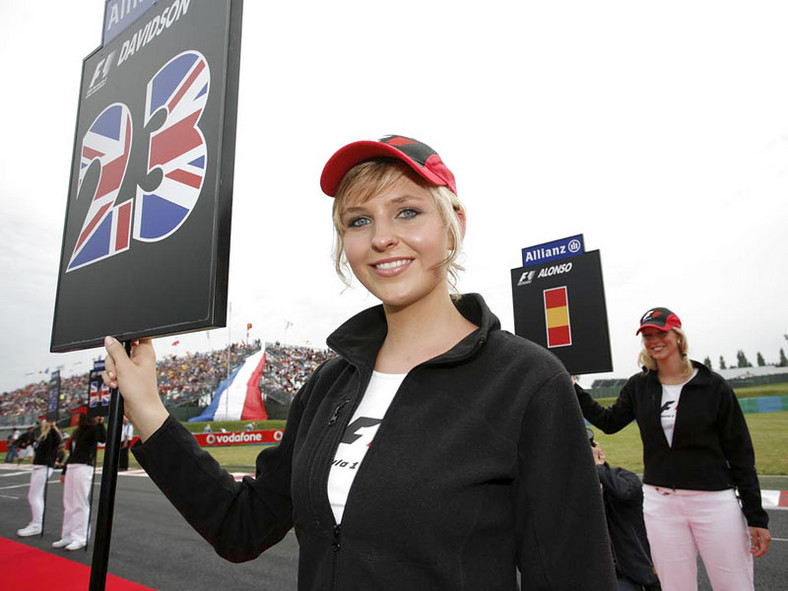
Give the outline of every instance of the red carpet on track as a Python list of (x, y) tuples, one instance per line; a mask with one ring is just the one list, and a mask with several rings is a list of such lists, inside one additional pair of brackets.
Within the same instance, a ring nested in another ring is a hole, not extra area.
[[(4, 591), (29, 591), (35, 589), (55, 589), (59, 591), (85, 591), (89, 589), (90, 577), (90, 567), (50, 553), (10, 540), (0, 537), (0, 588)], [(152, 591), (148, 587), (108, 574), (105, 589), (109, 591)]]

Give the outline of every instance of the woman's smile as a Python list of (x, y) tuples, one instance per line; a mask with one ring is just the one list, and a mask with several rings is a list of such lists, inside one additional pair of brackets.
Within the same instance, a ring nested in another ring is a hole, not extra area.
[(448, 232), (429, 190), (403, 176), (400, 180), (363, 203), (350, 203), (342, 216), (344, 228), (343, 237), (345, 256), (355, 276), (368, 290), (385, 304), (399, 308), (418, 302), (438, 292), (447, 296), (447, 259), (449, 252)]
[(409, 258), (398, 258), (377, 262), (372, 265), (374, 268), (383, 274), (388, 275), (393, 275), (405, 270), (410, 264), (413, 259)]

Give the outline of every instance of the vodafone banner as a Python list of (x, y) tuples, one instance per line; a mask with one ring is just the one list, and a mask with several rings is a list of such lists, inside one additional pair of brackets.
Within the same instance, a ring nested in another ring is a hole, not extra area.
[[(257, 445), (276, 444), (280, 442), (285, 431), (281, 429), (270, 429), (268, 430), (246, 431), (219, 433), (202, 433), (194, 434), (195, 439), (201, 447), (214, 447), (236, 445)], [(131, 447), (137, 442), (138, 437), (134, 437), (131, 442)], [(3, 451), (2, 447), (6, 442), (0, 440), (0, 452)], [(99, 448), (103, 448), (105, 444), (99, 443)]]
[(197, 441), (201, 447), (223, 446), (236, 445), (257, 445), (277, 443), (281, 441), (284, 431), (280, 429), (274, 430), (246, 431), (221, 433), (206, 433), (194, 434)]

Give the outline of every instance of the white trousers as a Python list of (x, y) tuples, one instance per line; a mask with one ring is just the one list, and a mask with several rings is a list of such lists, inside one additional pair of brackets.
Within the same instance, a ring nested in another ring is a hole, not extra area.
[(69, 464), (66, 472), (63, 493), (64, 512), (61, 539), (73, 542), (86, 543), (88, 535), (89, 515), (90, 508), (89, 497), (93, 474), (93, 467), (85, 464)]
[(697, 555), (699, 551), (714, 591), (734, 591), (753, 590), (753, 558), (750, 552), (750, 539), (745, 519), (733, 490), (711, 491), (677, 490), (644, 485), (644, 517), (653, 560), (663, 591), (697, 591)]
[(47, 478), (51, 475), (52, 469), (42, 465), (33, 465), (33, 470), (31, 474), (28, 500), (31, 510), (32, 518), (30, 523), (41, 527), (43, 521), (44, 505), (45, 501), (44, 494)]

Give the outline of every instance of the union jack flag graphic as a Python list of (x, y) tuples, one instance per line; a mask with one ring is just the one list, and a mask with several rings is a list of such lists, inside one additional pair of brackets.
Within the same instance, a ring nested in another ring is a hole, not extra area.
[(204, 137), (198, 123), (207, 102), (210, 83), (210, 73), (207, 61), (198, 51), (187, 51), (175, 57), (162, 67), (150, 81), (147, 88), (145, 124), (161, 109), (165, 109), (167, 114), (166, 120), (162, 127), (151, 134), (149, 147), (148, 170), (161, 169), (163, 174), (161, 183), (154, 191), (146, 192), (138, 186), (134, 219), (134, 238), (141, 241), (150, 242), (162, 240), (176, 231), (192, 211), (199, 197), (206, 170), (207, 149)]
[(100, 405), (104, 407), (110, 406), (111, 396), (109, 388), (102, 382), (96, 382), (94, 381), (90, 383), (89, 400), (89, 408), (96, 408)]
[(125, 250), (129, 248), (132, 204), (130, 200), (114, 207), (127, 166), (132, 142), (132, 121), (128, 107), (119, 102), (107, 107), (94, 121), (83, 138), (77, 194), (78, 195), (91, 163), (98, 160), (100, 167), (99, 180), (69, 263), (66, 272), (74, 270)]

